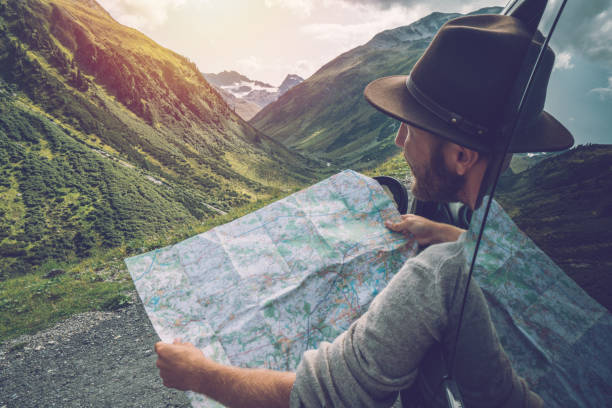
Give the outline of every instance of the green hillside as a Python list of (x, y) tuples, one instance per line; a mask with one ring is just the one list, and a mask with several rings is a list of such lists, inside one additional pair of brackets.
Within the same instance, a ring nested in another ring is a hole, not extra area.
[[(375, 166), (396, 153), (393, 142), (398, 122), (374, 110), (363, 98), (363, 90), (368, 83), (377, 78), (388, 75), (407, 74), (426, 48), (437, 30), (447, 21), (460, 14), (434, 13), (410, 25), (382, 32), (367, 43), (341, 55), (324, 66), (308, 79), (259, 112), (249, 123), (270, 136), (301, 152), (313, 154), (339, 166), (363, 169)], [(498, 13), (501, 8), (487, 8), (475, 13)]]
[(235, 115), (190, 61), (158, 45), (137, 31), (117, 24), (95, 1), (0, 0), (0, 279), (29, 272), (47, 261), (69, 261), (88, 256), (93, 248), (110, 248), (185, 223), (199, 222), (215, 214), (258, 200), (272, 198), (310, 183), (324, 176), (312, 170), (321, 164), (297, 154), (258, 131)]
[(80, 141), (70, 130), (52, 121), (23, 103), (7, 101), (7, 91), (1, 92), (2, 104), (0, 108), (0, 253), (3, 276), (28, 272), (31, 266), (38, 265), (48, 259), (66, 259), (89, 256), (93, 248), (118, 246), (127, 240), (186, 223), (191, 223), (214, 212), (203, 204), (221, 202), (223, 208), (245, 202), (246, 198), (229, 190), (218, 190), (218, 194), (228, 194), (224, 196), (210, 197), (202, 187), (198, 189), (169, 179), (161, 179), (156, 173), (148, 172), (102, 150), (97, 150)]

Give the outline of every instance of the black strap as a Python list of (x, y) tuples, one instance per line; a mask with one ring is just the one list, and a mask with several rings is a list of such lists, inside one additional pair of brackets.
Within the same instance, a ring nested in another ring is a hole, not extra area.
[(472, 135), (481, 136), (488, 132), (488, 128), (468, 120), (457, 113), (449, 110), (440, 105), (432, 99), (425, 93), (419, 89), (410, 76), (408, 76), (406, 83), (406, 87), (413, 97), (424, 107), (443, 121), (457, 127), (461, 130)]

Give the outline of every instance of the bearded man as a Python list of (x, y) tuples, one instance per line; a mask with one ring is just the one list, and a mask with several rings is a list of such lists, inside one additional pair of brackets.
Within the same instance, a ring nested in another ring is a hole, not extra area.
[[(392, 230), (414, 234), (421, 244), (434, 244), (407, 261), (361, 317), (331, 343), (322, 343), (317, 350), (306, 351), (296, 373), (225, 366), (212, 361), (189, 343), (156, 344), (160, 374), (166, 386), (202, 393), (228, 406), (242, 407), (390, 407), (400, 398), (403, 407), (445, 407), (446, 401), (442, 387), (447, 359), (454, 355), (453, 376), (468, 407), (540, 407), (543, 402), (515, 372), (496, 335), (482, 290), (468, 279), (468, 266), (464, 250), (466, 235), (457, 228), (407, 214), (400, 223), (387, 225)], [(432, 201), (461, 201), (474, 210), (480, 206), (493, 165), (502, 161), (505, 142), (501, 136), (504, 125), (504, 112), (534, 33), (515, 17), (497, 15), (481, 15), (457, 18), (444, 25), (409, 75), (380, 78), (365, 88), (365, 98), (381, 111), (401, 121), (395, 143), (401, 148), (414, 176), (412, 192), (419, 199)], [(573, 137), (559, 122), (542, 110), (553, 59), (549, 58), (536, 75), (535, 89), (521, 136), (510, 145), (510, 152), (563, 150), (573, 145)], [(467, 295), (463, 312), (462, 334), (456, 344), (454, 339), (462, 309), (462, 294), (467, 286)]]

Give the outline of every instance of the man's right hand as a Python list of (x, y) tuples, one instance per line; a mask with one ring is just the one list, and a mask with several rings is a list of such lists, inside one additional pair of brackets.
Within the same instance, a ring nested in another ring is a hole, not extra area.
[(171, 344), (160, 342), (156, 343), (155, 350), (158, 355), (157, 365), (165, 386), (183, 390), (191, 390), (205, 395), (229, 407), (252, 408), (289, 408), (291, 391), (296, 378), (294, 372), (285, 372), (262, 369), (256, 369), (242, 368), (220, 364), (204, 356), (202, 352), (190, 343), (185, 343), (177, 339)]
[(160, 371), (160, 376), (165, 386), (182, 390), (186, 390), (199, 391), (198, 386), (198, 379), (207, 369), (213, 362), (205, 357), (204, 354), (190, 343), (184, 343), (177, 339), (171, 344), (161, 342), (155, 343), (155, 350), (158, 355), (157, 363), (156, 364)]
[(456, 241), (464, 230), (453, 225), (436, 222), (428, 219), (424, 217), (413, 214), (406, 214), (401, 216), (402, 220), (398, 223), (394, 223), (389, 221), (385, 222), (385, 226), (393, 231), (402, 233), (410, 238), (415, 239), (420, 246), (424, 246), (444, 242)]

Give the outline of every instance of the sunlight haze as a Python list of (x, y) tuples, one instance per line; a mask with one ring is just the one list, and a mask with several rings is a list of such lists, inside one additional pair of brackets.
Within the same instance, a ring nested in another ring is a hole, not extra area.
[(457, 1), (424, 2), (420, 1), (395, 2), (391, 1), (295, 0), (228, 0), (224, 1), (204, 0), (99, 0), (100, 4), (118, 21), (141, 31), (157, 42), (187, 57), (196, 63), (201, 71), (215, 73), (225, 70), (235, 70), (253, 79), (279, 85), (286, 75), (294, 73), (306, 78), (327, 62), (344, 52), (366, 42), (380, 31), (408, 24), (434, 11), (457, 12), (467, 12), (486, 6), (500, 5), (499, 2), (483, 0), (463, 2)]

